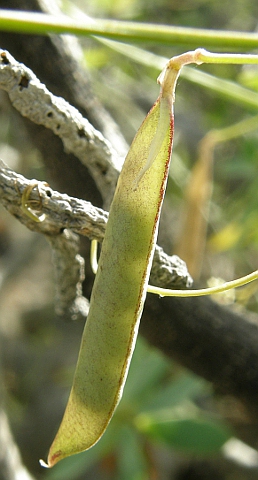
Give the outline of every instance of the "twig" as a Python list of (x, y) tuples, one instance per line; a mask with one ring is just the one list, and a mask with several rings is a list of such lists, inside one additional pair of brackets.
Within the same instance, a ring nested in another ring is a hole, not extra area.
[[(21, 204), (22, 195), (25, 189), (31, 182), (21, 175), (16, 173), (0, 160), (0, 201), (7, 210), (31, 230), (47, 235), (48, 237), (60, 235), (64, 229), (69, 229), (76, 233), (101, 242), (103, 238), (108, 217), (108, 213), (101, 209), (93, 206), (91, 203), (54, 191), (46, 184), (42, 183), (39, 195), (39, 190), (35, 188), (31, 192), (31, 197), (30, 201), (39, 208), (41, 213), (43, 213), (47, 216), (43, 222), (35, 222), (23, 212)], [(153, 263), (151, 278), (151, 282), (164, 287), (174, 286), (181, 287), (189, 287), (192, 281), (184, 262), (175, 255), (169, 256), (164, 253), (161, 247), (156, 247)]]
[(113, 195), (119, 171), (121, 168), (117, 154), (113, 149), (110, 143), (104, 139), (103, 135), (98, 131), (81, 115), (77, 109), (73, 107), (61, 97), (54, 96), (38, 79), (32, 71), (24, 65), (18, 62), (6, 51), (0, 49), (0, 87), (7, 92), (14, 107), (24, 116), (28, 118), (33, 122), (44, 126), (52, 130), (55, 134), (61, 138), (66, 151), (74, 154), (89, 170), (96, 183), (99, 190), (106, 205), (108, 205)]

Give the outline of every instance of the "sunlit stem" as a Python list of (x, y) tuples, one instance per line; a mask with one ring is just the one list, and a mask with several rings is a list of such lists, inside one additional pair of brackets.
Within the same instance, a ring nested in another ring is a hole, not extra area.
[(177, 56), (172, 57), (168, 62), (167, 67), (179, 70), (185, 65), (195, 63), (199, 65), (203, 63), (212, 64), (216, 63), (217, 64), (258, 64), (258, 55), (253, 54), (249, 54), (213, 53), (201, 48), (195, 49), (197, 50), (187, 52)]
[(218, 286), (211, 287), (202, 289), (190, 290), (180, 290), (166, 289), (153, 286), (149, 285), (147, 290), (149, 293), (153, 293), (165, 297), (165, 296), (186, 297), (195, 297), (200, 296), (211, 295), (221, 293), (239, 287), (243, 286), (249, 283), (258, 279), (258, 270), (257, 270), (249, 274), (238, 279), (226, 282)]
[[(224, 292), (239, 287), (244, 286), (253, 281), (258, 280), (258, 270), (257, 270), (247, 275), (231, 281), (220, 284), (222, 285), (207, 288), (192, 290), (187, 290), (167, 289), (150, 285), (148, 285), (147, 291), (150, 293), (156, 294), (163, 297), (167, 296), (186, 297), (200, 296), (211, 295)], [(97, 252), (98, 240), (92, 240), (91, 245), (90, 260), (93, 273), (96, 274), (98, 267), (97, 256)]]
[(210, 63), (223, 64), (258, 64), (258, 55), (252, 54), (244, 54), (214, 53), (207, 51), (204, 49), (198, 49), (194, 51), (197, 58), (196, 63), (207, 63), (212, 64)]

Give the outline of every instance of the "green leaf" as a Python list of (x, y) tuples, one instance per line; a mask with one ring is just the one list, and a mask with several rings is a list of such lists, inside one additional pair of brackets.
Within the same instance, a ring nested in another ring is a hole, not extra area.
[(226, 427), (218, 422), (195, 418), (175, 419), (164, 421), (155, 420), (155, 418), (147, 415), (142, 415), (138, 417), (137, 425), (139, 429), (154, 440), (163, 443), (168, 446), (181, 451), (205, 455), (218, 452), (224, 444), (232, 435)]
[(120, 438), (118, 443), (117, 454), (117, 479), (122, 480), (147, 480), (150, 478), (149, 476), (147, 460), (145, 456), (144, 450), (139, 438), (139, 433), (132, 428), (128, 427), (122, 427), (120, 431)]
[(157, 391), (152, 392), (152, 395), (148, 402), (147, 401), (144, 405), (145, 412), (146, 411), (169, 408), (174, 407), (187, 401), (188, 402), (192, 400), (206, 389), (207, 389), (207, 383), (202, 379), (194, 375), (188, 374), (182, 374), (177, 378), (172, 380)]
[(171, 367), (171, 362), (157, 350), (150, 347), (142, 338), (138, 338), (136, 347), (130, 368), (130, 374), (127, 380), (124, 393), (124, 400), (131, 405), (139, 405), (149, 401), (149, 398), (161, 388), (161, 380), (168, 375)]

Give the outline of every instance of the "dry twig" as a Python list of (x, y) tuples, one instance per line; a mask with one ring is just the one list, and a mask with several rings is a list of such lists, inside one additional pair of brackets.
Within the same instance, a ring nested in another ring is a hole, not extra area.
[(24, 65), (18, 62), (6, 51), (0, 49), (0, 87), (7, 92), (13, 105), (23, 116), (28, 118), (33, 122), (44, 126), (51, 129), (53, 133), (60, 137), (63, 143), (65, 151), (72, 153), (88, 168), (95, 181), (98, 188), (106, 205), (108, 206), (113, 195), (117, 179), (121, 164), (116, 153), (109, 142), (105, 140), (102, 134), (98, 131), (81, 115), (77, 109), (73, 107), (61, 97), (54, 96), (38, 79), (32, 71)]
[[(95, 239), (101, 242), (104, 236), (106, 224), (108, 219), (108, 213), (99, 208), (95, 207), (89, 202), (71, 197), (52, 190), (47, 184), (35, 181), (35, 187), (41, 187), (32, 189), (29, 201), (34, 208), (45, 214), (45, 220), (41, 222), (36, 222), (27, 215), (22, 207), (22, 194), (32, 182), (21, 175), (16, 173), (0, 160), (0, 201), (7, 210), (29, 229), (45, 235), (52, 246), (54, 253), (57, 287), (57, 304), (56, 308), (59, 313), (64, 313), (66, 309), (75, 317), (79, 313), (86, 317), (88, 305), (82, 298), (81, 285), (83, 280), (82, 267), (83, 258), (79, 256), (79, 245), (76, 237), (71, 233), (86, 236), (91, 239)], [(190, 287), (191, 279), (184, 262), (175, 255), (171, 256), (166, 255), (161, 247), (156, 246), (151, 276), (151, 282), (157, 285), (169, 288), (174, 287)], [(69, 270), (68, 280), (65, 274)]]

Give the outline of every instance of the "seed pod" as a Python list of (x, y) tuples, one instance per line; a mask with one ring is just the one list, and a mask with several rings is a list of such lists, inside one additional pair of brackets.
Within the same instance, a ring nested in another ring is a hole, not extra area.
[(90, 309), (83, 336), (72, 389), (60, 428), (50, 449), (47, 466), (52, 466), (63, 458), (90, 448), (98, 441), (104, 432), (121, 398), (138, 331), (139, 323), (145, 299), (155, 243), (157, 235), (158, 223), (167, 180), (171, 154), (174, 124), (173, 119), (173, 93), (179, 69), (167, 68), (159, 79), (161, 86), (160, 96), (148, 114), (136, 135), (126, 158), (117, 186), (110, 212), (100, 257), (98, 269), (92, 292)]

